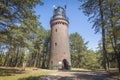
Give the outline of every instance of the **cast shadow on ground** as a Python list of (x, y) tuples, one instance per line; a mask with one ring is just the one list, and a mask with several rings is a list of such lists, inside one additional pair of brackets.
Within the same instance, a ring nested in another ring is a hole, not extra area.
[(90, 75), (91, 71), (79, 71), (81, 70), (77, 71), (79, 70), (74, 70), (68, 71), (64, 70), (64, 71), (61, 72), (76, 72), (71, 74), (73, 75), (71, 76), (63, 76), (55, 75), (57, 76), (53, 75), (41, 76), (35, 77), (29, 76), (31, 77), (23, 78), (18, 79), (21, 80), (119, 80), (119, 79), (111, 77), (111, 75), (105, 73), (104, 75), (104, 73), (98, 74), (97, 75), (95, 71), (95, 75), (94, 72), (92, 71), (94, 73), (91, 74)]
[(80, 74), (80, 75), (76, 77), (72, 76), (73, 77), (67, 76), (63, 77), (59, 76), (54, 76), (48, 75), (50, 76), (45, 76), (33, 77), (31, 76), (27, 78), (21, 78), (17, 80), (117, 80), (119, 79), (112, 78), (108, 77), (110, 78), (101, 76), (96, 76), (88, 75)]
[(0, 68), (0, 76), (11, 76), (15, 74), (20, 74), (24, 73), (24, 71), (17, 69), (12, 69), (4, 68)]
[(33, 77), (31, 76), (27, 78), (21, 78), (17, 80), (75, 80), (75, 78), (73, 77), (68, 77), (66, 76), (64, 77), (51, 75), (46, 75), (48, 76), (43, 76)]

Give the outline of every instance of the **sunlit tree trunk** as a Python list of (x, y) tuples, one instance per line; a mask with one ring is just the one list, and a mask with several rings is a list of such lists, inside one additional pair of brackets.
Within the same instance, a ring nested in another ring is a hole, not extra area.
[(105, 31), (104, 20), (103, 16), (104, 18), (103, 13), (103, 8), (102, 1), (104, 0), (99, 0), (100, 14), (101, 23), (102, 27), (102, 45), (103, 51), (104, 63), (104, 67), (106, 71), (107, 69), (108, 71), (109, 67), (108, 61), (106, 48), (105, 43), (106, 39), (105, 41)]

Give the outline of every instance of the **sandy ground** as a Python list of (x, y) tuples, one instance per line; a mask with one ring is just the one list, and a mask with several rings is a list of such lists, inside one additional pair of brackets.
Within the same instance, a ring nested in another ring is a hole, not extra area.
[(42, 77), (40, 77), (36, 80), (120, 80), (120, 77), (118, 73), (111, 73), (113, 74), (103, 71), (105, 70), (99, 70), (95, 71), (89, 70), (74, 70), (66, 71), (68, 70), (59, 71), (55, 70), (57, 71), (54, 71), (50, 74), (46, 76)]
[[(5, 74), (5, 71), (10, 72), (10, 74), (22, 74), (23, 72), (28, 73), (33, 73), (31, 74), (37, 73), (41, 71), (47, 72), (48, 71), (50, 72), (49, 75), (43, 76), (36, 76), (38, 77), (32, 76), (31, 78), (21, 79), (18, 80), (120, 80), (120, 75), (117, 70), (114, 69), (109, 72), (107, 72), (103, 70), (92, 70), (80, 69), (64, 70), (51, 70), (36, 68), (28, 68), (24, 71), (21, 71), (21, 68), (13, 68), (9, 67), (11, 68), (7, 67), (8, 68), (4, 67), (1, 67), (0, 70), (1, 74), (0, 72), (1, 75), (4, 71)], [(9, 76), (7, 72), (6, 77), (7, 75)]]

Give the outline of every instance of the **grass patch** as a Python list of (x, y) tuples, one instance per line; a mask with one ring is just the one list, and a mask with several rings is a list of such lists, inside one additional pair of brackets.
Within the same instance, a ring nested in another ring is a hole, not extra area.
[(31, 68), (27, 68), (26, 71), (23, 71), (19, 69), (13, 69), (15, 68), (10, 69), (4, 68), (0, 68), (0, 80), (36, 80), (34, 79), (41, 76), (48, 75), (51, 71), (50, 70), (38, 69)]

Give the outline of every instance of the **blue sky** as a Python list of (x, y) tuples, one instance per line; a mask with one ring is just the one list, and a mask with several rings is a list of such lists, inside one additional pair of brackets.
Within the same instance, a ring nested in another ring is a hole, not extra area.
[(88, 17), (87, 17), (83, 14), (82, 10), (80, 10), (78, 9), (80, 5), (80, 4), (79, 0), (73, 0), (75, 1), (71, 0), (42, 0), (43, 3), (44, 1), (44, 5), (42, 6), (36, 6), (35, 10), (37, 15), (40, 15), (40, 19), (39, 19), (45, 29), (50, 29), (50, 18), (52, 17), (53, 13), (53, 5), (60, 6), (64, 7), (65, 3), (67, 6), (66, 13), (69, 19), (70, 24), (69, 25), (69, 34), (72, 33), (78, 32), (81, 35), (85, 42), (89, 41), (88, 46), (87, 44), (88, 48), (89, 49), (96, 50), (96, 48), (98, 44), (98, 42), (101, 38), (101, 37), (100, 33), (96, 34), (94, 34), (94, 30), (92, 28), (91, 30), (92, 24), (91, 25), (89, 21), (88, 23)]

